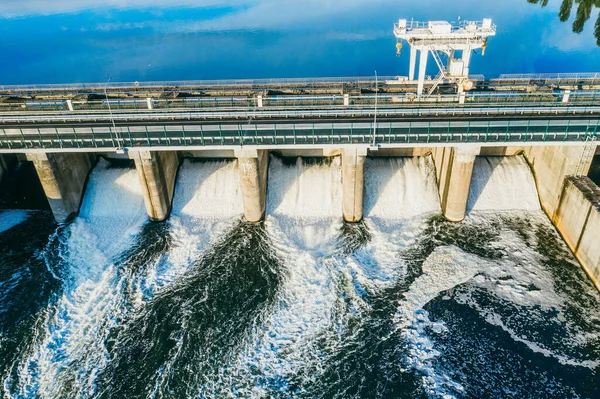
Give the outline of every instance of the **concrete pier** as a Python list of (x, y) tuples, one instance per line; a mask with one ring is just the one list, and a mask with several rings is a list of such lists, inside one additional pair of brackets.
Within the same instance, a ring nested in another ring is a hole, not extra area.
[(480, 154), (481, 148), (478, 146), (465, 145), (460, 147), (441, 147), (433, 150), (434, 162), (436, 166), (436, 171), (442, 211), (447, 220), (454, 222), (459, 222), (464, 219), (469, 195), (471, 179), (476, 156)]
[(78, 213), (82, 198), (86, 180), (95, 160), (95, 155), (84, 153), (27, 153), (27, 159), (33, 162), (56, 221), (59, 223), (67, 222), (70, 218)]
[(345, 221), (353, 223), (360, 222), (363, 218), (364, 177), (364, 169), (365, 159), (367, 155), (367, 148), (351, 148), (342, 150), (342, 173), (343, 195), (343, 216)]
[(242, 149), (234, 151), (238, 160), (240, 177), (240, 186), (243, 198), (244, 216), (248, 222), (259, 222), (264, 218), (266, 210), (266, 195), (269, 154), (268, 150), (251, 150)]
[(137, 151), (129, 153), (131, 159), (134, 159), (143, 192), (145, 204), (149, 218), (153, 221), (160, 221), (164, 220), (169, 216), (171, 209), (177, 171), (179, 166), (179, 156), (178, 152), (168, 151), (152, 152), (148, 151)]

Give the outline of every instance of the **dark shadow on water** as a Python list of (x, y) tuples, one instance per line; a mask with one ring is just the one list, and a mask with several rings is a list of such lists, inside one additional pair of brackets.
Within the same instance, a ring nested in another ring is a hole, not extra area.
[(50, 212), (46, 211), (40, 211), (32, 213), (26, 221), (0, 234), (0, 375), (5, 376), (13, 362), (30, 343), (34, 337), (32, 330), (37, 320), (43, 317), (43, 311), (60, 290), (60, 283), (49, 271), (46, 265), (45, 253), (52, 251), (56, 245), (56, 240), (51, 238), (57, 227)]
[(145, 397), (159, 384), (163, 397), (188, 398), (190, 391), (203, 397), (205, 388), (216, 382), (209, 377), (218, 376), (221, 369), (230, 366), (231, 361), (242, 347), (247, 336), (273, 304), (282, 278), (282, 270), (271, 248), (263, 225), (240, 222), (225, 235), (206, 253), (190, 265), (189, 271), (172, 285), (159, 292), (132, 317), (127, 320), (124, 327), (114, 333), (109, 351), (111, 360), (100, 377), (100, 398), (126, 397), (131, 398)]
[(16, 161), (10, 163), (0, 183), (0, 209), (18, 209), (41, 210), (50, 210), (48, 202), (33, 163), (29, 161)]

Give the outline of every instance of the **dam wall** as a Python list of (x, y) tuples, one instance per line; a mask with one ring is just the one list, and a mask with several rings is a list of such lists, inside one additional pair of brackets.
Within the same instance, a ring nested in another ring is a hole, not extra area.
[(574, 254), (586, 271), (598, 289), (600, 289), (600, 247), (598, 239), (600, 235), (600, 188), (587, 177), (568, 176), (565, 180), (560, 202), (555, 212), (553, 222)]

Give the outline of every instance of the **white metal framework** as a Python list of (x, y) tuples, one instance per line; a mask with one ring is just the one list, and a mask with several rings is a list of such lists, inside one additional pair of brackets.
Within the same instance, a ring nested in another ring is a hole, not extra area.
[[(440, 71), (430, 90), (431, 94), (442, 81), (447, 80), (458, 83), (459, 94), (471, 88), (468, 79), (471, 54), (474, 50), (481, 49), (483, 54), (487, 45), (487, 38), (496, 34), (496, 28), (491, 19), (487, 18), (482, 21), (462, 21), (458, 23), (452, 23), (445, 21), (438, 21), (420, 22), (401, 19), (394, 26), (394, 33), (398, 41), (397, 48), (400, 52), (403, 40), (407, 41), (411, 48), (410, 61), (409, 80), (414, 81), (417, 51), (421, 51), (418, 80), (418, 96), (422, 95), (424, 86), (426, 69), (429, 51), (431, 52)], [(443, 53), (449, 58), (446, 65), (441, 57)]]

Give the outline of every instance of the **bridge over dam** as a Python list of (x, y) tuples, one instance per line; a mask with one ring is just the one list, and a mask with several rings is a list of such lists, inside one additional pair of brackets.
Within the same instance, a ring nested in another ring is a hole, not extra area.
[(365, 178), (365, 160), (369, 157), (430, 157), (435, 165), (441, 208), (446, 219), (459, 223), (464, 219), (477, 157), (524, 156), (536, 180), (540, 204), (597, 285), (600, 277), (600, 249), (595, 238), (600, 231), (600, 189), (587, 176), (598, 151), (597, 139), (600, 123), (600, 74), (566, 74), (562, 75), (504, 75), (496, 79), (470, 76), (474, 85), (471, 91), (456, 93), (450, 84), (426, 79), (424, 87), (436, 85), (436, 94), (416, 95), (417, 82), (397, 77), (304, 79), (240, 81), (116, 83), (83, 85), (0, 86), (0, 163), (4, 168), (14, 158), (33, 163), (57, 222), (66, 222), (79, 212), (87, 178), (98, 157), (133, 159), (143, 190), (148, 217), (154, 221), (165, 220), (170, 213), (178, 168), (183, 158), (237, 159), (245, 218), (250, 222), (260, 222), (265, 216), (270, 154), (285, 157), (342, 157), (343, 217), (349, 223), (362, 221)]

